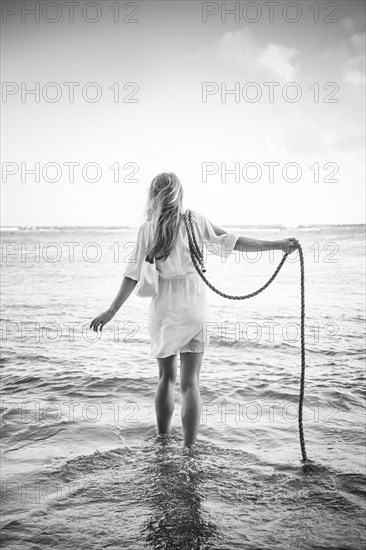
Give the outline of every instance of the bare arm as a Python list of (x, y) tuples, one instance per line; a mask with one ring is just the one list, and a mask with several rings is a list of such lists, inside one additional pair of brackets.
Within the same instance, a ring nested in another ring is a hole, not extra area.
[(116, 313), (125, 302), (128, 298), (134, 289), (137, 284), (137, 281), (128, 277), (124, 276), (119, 290), (117, 294), (110, 307), (106, 311), (99, 315), (91, 322), (90, 327), (96, 332), (98, 331), (98, 327), (100, 327), (100, 331), (102, 331), (103, 326), (109, 322), (115, 315)]
[[(249, 252), (263, 251), (272, 250), (281, 250), (284, 252), (291, 253), (297, 248), (292, 238), (280, 240), (261, 240), (240, 236), (237, 241), (234, 247), (234, 250)], [(220, 235), (227, 233), (225, 230), (215, 225), (211, 221), (211, 224), (217, 234)]]
[(261, 240), (250, 238), (240, 236), (237, 241), (234, 247), (234, 250), (249, 252), (263, 251), (272, 250), (282, 250), (283, 241), (276, 240), (272, 241), (268, 240)]
[(296, 239), (292, 238), (288, 238), (281, 240), (259, 240), (240, 236), (237, 241), (234, 247), (235, 250), (250, 252), (250, 251), (255, 252), (259, 250), (261, 251), (274, 250), (281, 250), (285, 253), (290, 254), (298, 248)]
[(111, 305), (108, 309), (113, 312), (114, 315), (126, 301), (134, 289), (137, 284), (137, 281), (125, 276), (122, 281), (120, 288), (116, 296)]

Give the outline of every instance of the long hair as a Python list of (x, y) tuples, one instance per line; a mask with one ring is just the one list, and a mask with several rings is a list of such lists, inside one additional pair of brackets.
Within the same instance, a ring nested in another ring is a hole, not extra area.
[(163, 172), (157, 175), (152, 181), (149, 188), (148, 197), (146, 208), (146, 216), (148, 221), (151, 220), (151, 226), (153, 238), (147, 251), (146, 258), (151, 264), (154, 259), (163, 260), (167, 258), (174, 246), (178, 232), (181, 215), (183, 212), (182, 202), (183, 194), (183, 189), (180, 181), (176, 174)]

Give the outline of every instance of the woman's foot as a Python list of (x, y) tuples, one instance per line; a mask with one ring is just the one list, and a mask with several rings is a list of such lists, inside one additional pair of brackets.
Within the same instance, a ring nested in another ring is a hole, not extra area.
[(183, 449), (183, 456), (193, 458), (196, 454), (196, 445), (194, 444), (189, 446), (185, 445)]

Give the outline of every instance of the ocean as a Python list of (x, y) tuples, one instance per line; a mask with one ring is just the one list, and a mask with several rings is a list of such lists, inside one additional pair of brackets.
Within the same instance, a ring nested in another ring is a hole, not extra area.
[[(202, 418), (197, 444), (192, 456), (183, 451), (179, 383), (171, 435), (156, 437), (154, 398), (158, 372), (155, 358), (151, 358), (147, 325), (148, 300), (132, 294), (103, 332), (97, 334), (88, 329), (91, 320), (110, 305), (119, 288), (125, 266), (134, 249), (137, 228), (11, 227), (2, 229), (2, 300), (1, 307), (2, 439), (2, 547), (9, 549), (226, 549), (363, 549), (365, 545), (365, 297), (364, 226), (250, 227), (226, 227), (228, 232), (265, 239), (296, 237), (304, 250), (306, 311), (306, 379), (303, 423), (307, 453), (314, 472), (303, 474), (297, 422), (300, 375), (300, 267), (297, 252), (290, 256), (270, 288), (250, 300), (226, 300), (208, 289), (212, 322), (206, 327), (211, 339), (201, 369)], [(269, 278), (281, 259), (282, 252), (251, 254), (232, 253), (224, 262), (218, 256), (206, 255), (206, 277), (225, 293), (240, 295), (255, 291)]]

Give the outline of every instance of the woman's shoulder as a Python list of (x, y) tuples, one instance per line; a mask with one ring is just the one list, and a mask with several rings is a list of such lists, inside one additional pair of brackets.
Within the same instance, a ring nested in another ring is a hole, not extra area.
[(205, 217), (202, 214), (195, 210), (189, 209), (192, 214), (193, 218), (195, 218), (197, 220), (201, 220)]
[(143, 221), (138, 225), (137, 236), (138, 239), (146, 239), (148, 229), (149, 225), (148, 221)]
[(193, 220), (201, 227), (203, 228), (205, 226), (206, 220), (205, 216), (200, 213), (200, 212), (193, 210), (191, 210)]
[(148, 221), (145, 221), (141, 222), (138, 226), (138, 232), (142, 232), (145, 228), (146, 226), (147, 228)]

